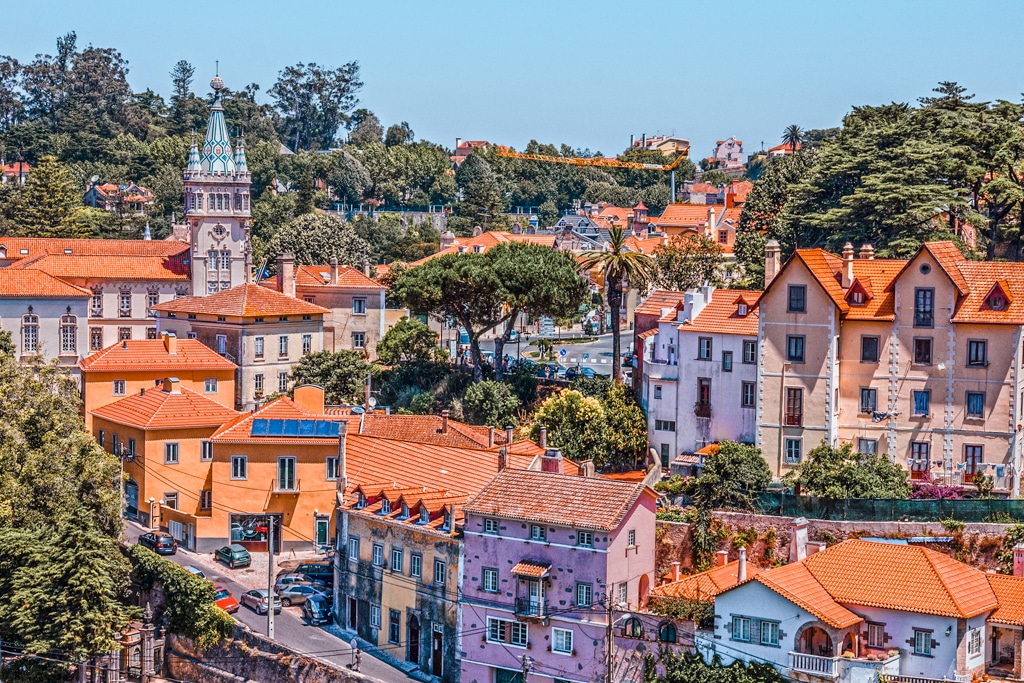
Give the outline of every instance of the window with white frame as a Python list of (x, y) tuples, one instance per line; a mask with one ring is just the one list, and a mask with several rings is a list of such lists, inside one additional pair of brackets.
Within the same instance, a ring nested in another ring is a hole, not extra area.
[(858, 443), (857, 452), (867, 455), (877, 455), (877, 440), (875, 439), (858, 438)]
[(744, 642), (750, 642), (750, 619), (746, 617), (735, 617), (734, 615), (732, 622), (732, 640)]
[(884, 631), (885, 625), (881, 623), (873, 623), (869, 622), (867, 630), (867, 646), (873, 648), (881, 648), (885, 647), (885, 633)]
[(494, 518), (485, 518), (483, 522), (484, 532), (485, 534), (494, 535), (498, 535), (499, 531), (499, 521)]
[(253, 376), (254, 386), (254, 394), (262, 395), (264, 391), (264, 373), (258, 373)]
[(481, 581), (482, 588), (484, 591), (493, 593), (498, 591), (498, 570), (494, 568), (483, 568), (482, 572)]
[(333, 481), (339, 479), (340, 461), (338, 456), (330, 456), (326, 458), (326, 479), (329, 481)]
[(779, 623), (770, 621), (761, 621), (760, 631), (760, 641), (761, 645), (774, 646), (779, 646)]
[(102, 350), (103, 346), (103, 327), (90, 327), (90, 350)]
[(593, 590), (592, 584), (588, 583), (577, 582), (575, 586), (575, 606), (588, 607), (592, 606)]
[(204, 393), (217, 393), (218, 389), (218, 378), (206, 378), (204, 382)]
[(247, 479), (247, 456), (243, 455), (233, 455), (231, 458), (231, 479), (238, 480), (243, 480)]
[(967, 643), (967, 650), (968, 656), (976, 656), (981, 654), (982, 650), (982, 629), (978, 628), (969, 630), (968, 634)]
[(303, 355), (311, 353), (312, 339), (312, 335), (308, 334), (302, 334), (302, 351)]
[(487, 642), (498, 643), (519, 647), (526, 647), (528, 640), (528, 627), (526, 623), (496, 618), (497, 617), (487, 617)]
[(382, 566), (384, 561), (383, 556), (383, 546), (380, 544), (373, 544), (372, 551), (372, 564), (375, 566)]
[(381, 625), (381, 608), (379, 605), (371, 604), (370, 609), (370, 624), (372, 628), (380, 629)]
[(159, 289), (149, 289), (147, 292), (147, 308), (151, 309), (159, 304)]
[(540, 541), (546, 541), (546, 528), (540, 525), (531, 525), (530, 530), (530, 536), (531, 540)]
[(552, 629), (552, 651), (561, 654), (571, 654), (573, 650), (573, 631), (570, 629), (564, 629), (556, 627)]
[(259, 336), (254, 338), (254, 358), (258, 359), (262, 359), (264, 356), (264, 337)]
[(400, 573), (403, 571), (404, 557), (404, 553), (403, 549), (393, 547), (391, 554), (391, 568), (392, 572)]
[(146, 340), (157, 340), (157, 327), (146, 327)]
[(213, 459), (213, 447), (212, 442), (205, 440), (201, 441), (201, 461), (209, 461)]
[(352, 332), (352, 349), (365, 349), (365, 341), (366, 337), (364, 332)]
[(756, 341), (750, 340), (743, 340), (743, 364), (752, 364), (756, 363)]
[(627, 547), (632, 548), (636, 547), (636, 533), (635, 529), (629, 529), (627, 535)]
[(279, 335), (279, 357), (288, 357), (288, 335)]
[(802, 440), (798, 438), (787, 438), (785, 441), (785, 458), (786, 464), (800, 464), (802, 457)]
[(628, 582), (623, 582), (618, 585), (618, 604), (623, 605), (628, 604)]
[(657, 399), (662, 399), (662, 386), (660, 385), (655, 385), (654, 390), (654, 398)]
[(60, 353), (65, 354), (72, 354), (77, 353), (77, 317), (72, 315), (66, 315), (61, 317), (60, 322)]
[(741, 407), (748, 408), (754, 408), (756, 405), (756, 385), (752, 382), (743, 382), (741, 388)]
[(348, 540), (348, 557), (349, 561), (358, 561), (359, 557), (359, 538), (350, 536)]
[(288, 385), (289, 373), (286, 371), (282, 371), (278, 373), (278, 393), (286, 393), (288, 390)]
[(131, 300), (132, 296), (130, 290), (120, 290), (119, 295), (119, 317), (131, 317)]
[(179, 464), (179, 444), (176, 442), (168, 442), (164, 444), (165, 458), (165, 464)]
[(39, 351), (39, 321), (36, 315), (30, 313), (23, 316), (22, 321), (22, 347), (24, 352), (31, 353)]
[(422, 576), (422, 556), (416, 552), (410, 555), (410, 577), (418, 578)]
[(353, 298), (353, 315), (366, 315), (366, 298)]
[(445, 584), (446, 580), (446, 562), (435, 558), (434, 565), (434, 573), (433, 580), (434, 584), (441, 585)]
[(712, 338), (705, 338), (703, 337), (698, 339), (698, 360), (710, 360), (712, 355)]
[(115, 379), (112, 384), (114, 396), (124, 396), (126, 393), (126, 380), (120, 379)]
[(593, 532), (587, 531), (577, 531), (577, 545), (583, 547), (593, 547)]
[(932, 636), (933, 632), (931, 630), (913, 629), (913, 654), (924, 656), (931, 656), (932, 642)]
[(200, 492), (200, 510), (212, 510), (212, 489), (202, 489)]

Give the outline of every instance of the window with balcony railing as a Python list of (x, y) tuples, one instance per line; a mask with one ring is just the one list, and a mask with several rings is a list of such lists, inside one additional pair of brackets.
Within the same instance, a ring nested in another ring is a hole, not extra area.
[(786, 388), (785, 420), (784, 424), (787, 426), (802, 426), (803, 409), (802, 394), (802, 388)]

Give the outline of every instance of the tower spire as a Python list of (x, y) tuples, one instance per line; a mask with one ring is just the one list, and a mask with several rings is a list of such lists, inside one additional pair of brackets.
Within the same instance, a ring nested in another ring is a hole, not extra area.
[(230, 141), (225, 122), (221, 95), (221, 91), (224, 87), (224, 82), (219, 76), (215, 76), (209, 84), (214, 91), (214, 98), (200, 160), (202, 173), (211, 174), (234, 175), (236, 171)]

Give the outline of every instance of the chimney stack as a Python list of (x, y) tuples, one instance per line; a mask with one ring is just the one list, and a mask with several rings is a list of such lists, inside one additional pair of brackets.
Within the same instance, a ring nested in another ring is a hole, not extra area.
[(578, 462), (578, 476), (592, 478), (596, 477), (596, 470), (593, 461), (588, 459)]
[(874, 260), (874, 250), (873, 245), (869, 243), (864, 243), (861, 247), (858, 254), (858, 258), (868, 260)]
[(673, 582), (680, 580), (680, 575), (681, 561), (675, 561), (671, 563), (672, 567), (671, 577)]
[(447, 408), (441, 411), (442, 422), (441, 431), (442, 434), (446, 434), (448, 430), (448, 423), (450, 412)]
[(746, 548), (744, 547), (739, 549), (738, 553), (739, 555), (737, 573), (737, 583), (745, 581), (747, 577), (746, 558)]
[(808, 522), (806, 518), (802, 517), (793, 520), (791, 524), (790, 536), (789, 559), (790, 563), (801, 561), (807, 557), (808, 529)]
[(1024, 542), (1013, 547), (1013, 576), (1024, 576)]
[(548, 448), (547, 447), (547, 431), (546, 427), (542, 426), (539, 431), (539, 446), (544, 449)]
[(493, 448), (495, 444), (495, 428), (492, 426), (488, 426), (488, 448)]
[(339, 425), (338, 458), (338, 490), (343, 497), (347, 489), (348, 484), (346, 464), (347, 422), (341, 421)]
[(717, 557), (717, 566), (725, 566), (728, 562), (728, 558), (729, 554), (728, 550), (720, 550), (716, 553)]
[(715, 210), (713, 205), (709, 205), (707, 213), (707, 225), (706, 236), (711, 237), (715, 236), (713, 232), (715, 227)]
[(510, 445), (513, 443), (514, 435), (514, 426), (508, 426), (505, 428), (506, 436), (506, 444)]
[(764, 281), (766, 289), (772, 281), (777, 275), (781, 268), (781, 249), (778, 241), (772, 239), (767, 242), (765, 249), (765, 272)]
[(181, 394), (180, 381), (177, 377), (168, 377), (163, 380), (163, 391), (172, 394)]
[(563, 460), (560, 449), (552, 448), (546, 450), (541, 460), (541, 471), (562, 474), (563, 472)]
[(276, 260), (278, 288), (284, 294), (293, 297), (296, 295), (296, 286), (294, 258), (291, 254), (287, 253), (278, 256)]
[(854, 279), (853, 271), (854, 249), (852, 243), (848, 242), (844, 246), (842, 251), (843, 265), (843, 270), (842, 274), (841, 285), (844, 290), (849, 288), (852, 284)]
[(363, 265), (363, 273), (366, 277), (370, 277), (371, 271), (370, 264), (368, 260), (364, 260)]
[(498, 471), (499, 473), (503, 471), (507, 468), (508, 462), (508, 454), (506, 445), (499, 448), (498, 455)]
[(162, 334), (165, 350), (170, 355), (176, 355), (177, 348), (176, 345), (177, 340), (176, 338), (176, 334), (171, 332), (166, 332)]
[(335, 286), (338, 284), (339, 274), (339, 266), (337, 257), (332, 256), (330, 260), (330, 284)]

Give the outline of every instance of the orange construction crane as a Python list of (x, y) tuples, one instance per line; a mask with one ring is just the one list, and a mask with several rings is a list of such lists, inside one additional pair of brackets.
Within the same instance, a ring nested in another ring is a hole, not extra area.
[(674, 202), (675, 196), (675, 171), (682, 160), (688, 156), (689, 147), (684, 148), (671, 164), (655, 164), (621, 161), (615, 158), (599, 157), (562, 157), (540, 154), (530, 154), (517, 152), (506, 146), (496, 146), (496, 156), (549, 163), (560, 163), (588, 167), (623, 168), (642, 170), (657, 170), (670, 172), (670, 196)]

